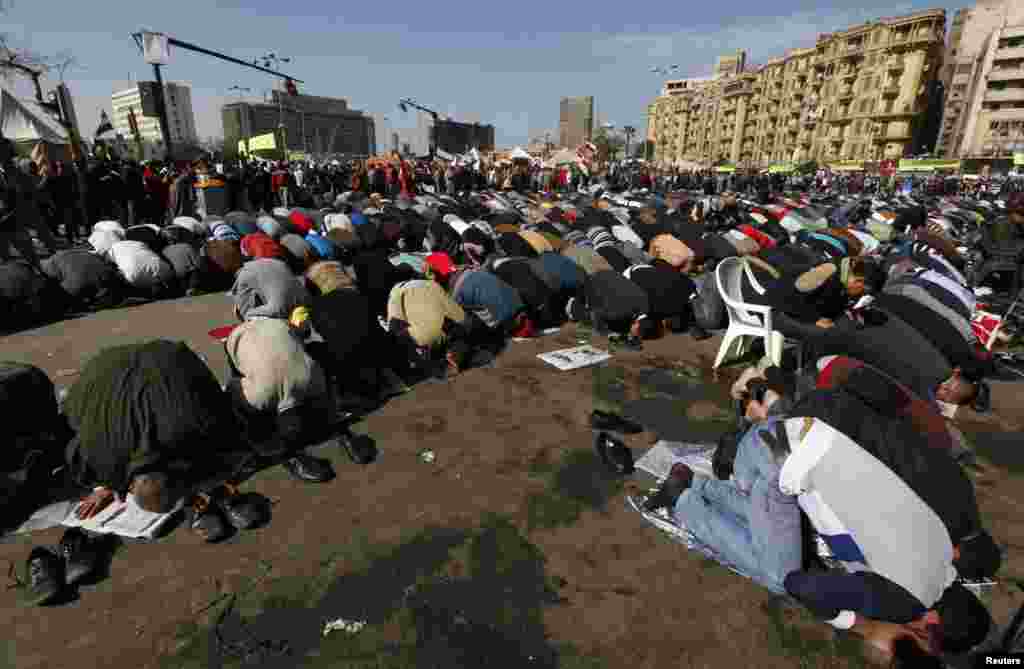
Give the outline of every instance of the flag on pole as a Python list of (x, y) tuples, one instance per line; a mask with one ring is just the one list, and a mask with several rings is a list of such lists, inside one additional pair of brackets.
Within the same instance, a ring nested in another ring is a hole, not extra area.
[(106, 113), (105, 110), (101, 111), (100, 123), (95, 132), (94, 136), (98, 137), (103, 134), (114, 130), (113, 126)]

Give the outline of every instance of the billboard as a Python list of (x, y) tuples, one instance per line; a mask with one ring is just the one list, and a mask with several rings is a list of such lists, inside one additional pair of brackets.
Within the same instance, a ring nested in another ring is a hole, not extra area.
[(269, 150), (276, 149), (276, 142), (275, 133), (272, 132), (252, 137), (248, 140), (248, 147), (250, 151)]

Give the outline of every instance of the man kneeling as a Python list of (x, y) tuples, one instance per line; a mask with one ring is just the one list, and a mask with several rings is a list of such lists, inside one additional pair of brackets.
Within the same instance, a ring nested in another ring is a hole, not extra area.
[[(955, 581), (953, 544), (941, 520), (901, 479), (854, 442), (819, 419), (809, 418), (767, 419), (763, 411), (748, 417), (764, 421), (749, 430), (739, 445), (731, 481), (721, 481), (696, 474), (678, 463), (661, 489), (647, 502), (647, 509), (667, 507), (704, 543), (714, 549), (724, 560), (773, 592), (789, 594), (834, 626), (861, 635), (869, 646), (891, 660), (896, 655), (923, 658), (944, 652), (962, 653), (986, 638), (991, 620), (982, 603)], [(800, 512), (802, 508), (845, 570), (824, 572), (803, 570)]]
[(329, 462), (304, 453), (302, 449), (324, 434), (330, 416), (331, 402), (325, 375), (320, 365), (307, 354), (297, 331), (285, 319), (259, 318), (241, 324), (232, 331), (225, 346), (231, 375), (226, 389), (236, 414), (256, 451), (267, 456), (286, 456), (284, 466), (295, 479), (308, 482), (326, 482), (335, 476)]

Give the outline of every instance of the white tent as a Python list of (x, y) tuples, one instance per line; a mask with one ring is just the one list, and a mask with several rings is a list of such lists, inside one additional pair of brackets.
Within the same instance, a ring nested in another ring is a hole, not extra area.
[(60, 123), (47, 114), (35, 101), (17, 98), (5, 89), (0, 89), (0, 126), (3, 136), (18, 144), (42, 142), (58, 145), (69, 145), (67, 133)]
[(518, 146), (511, 152), (510, 157), (513, 160), (528, 160), (532, 157), (524, 150)]

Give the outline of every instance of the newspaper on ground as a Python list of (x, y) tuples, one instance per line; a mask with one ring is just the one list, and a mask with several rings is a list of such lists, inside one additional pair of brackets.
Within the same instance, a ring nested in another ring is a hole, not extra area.
[(51, 504), (36, 511), (14, 533), (24, 533), (46, 529), (60, 525), (67, 527), (80, 527), (88, 531), (101, 534), (115, 534), (122, 537), (136, 539), (152, 539), (174, 514), (181, 510), (184, 500), (180, 500), (169, 513), (152, 513), (141, 508), (133, 495), (129, 494), (126, 500), (120, 503), (113, 503), (95, 516), (83, 521), (76, 516), (81, 500), (67, 500)]
[(562, 371), (568, 371), (585, 367), (607, 361), (612, 357), (610, 353), (587, 345), (574, 347), (538, 354), (538, 358)]

